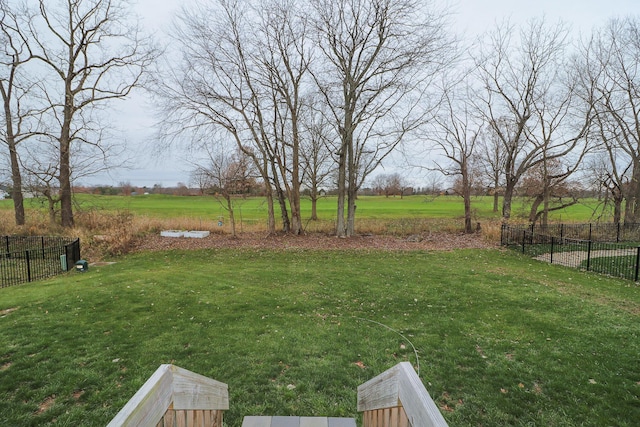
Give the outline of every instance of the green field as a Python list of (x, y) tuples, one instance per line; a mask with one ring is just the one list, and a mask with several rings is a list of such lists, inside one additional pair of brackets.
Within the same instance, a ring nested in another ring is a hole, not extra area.
[(244, 415), (289, 415), (356, 416), (356, 386), (405, 359), (421, 369), (419, 375), (451, 426), (636, 426), (640, 416), (640, 294), (632, 283), (536, 262), (510, 251), (486, 250), (442, 252), (202, 250), (141, 253), (122, 258), (114, 265), (90, 268), (87, 273), (73, 273), (50, 280), (0, 290), (0, 426), (104, 426), (162, 363), (172, 363), (229, 384), (231, 409), (225, 415), (226, 425), (240, 427)]
[[(215, 198), (208, 196), (143, 195), (135, 196), (106, 196), (79, 194), (76, 198), (76, 209), (80, 211), (94, 209), (111, 211), (120, 210), (128, 210), (140, 215), (145, 215), (157, 218), (173, 218), (188, 217), (206, 220), (216, 220), (220, 217), (226, 218), (227, 214)], [(356, 217), (360, 219), (401, 219), (424, 218), (441, 219), (462, 218), (464, 214), (462, 199), (457, 196), (412, 196), (404, 197), (362, 196), (358, 199)], [(593, 221), (593, 214), (598, 202), (590, 199), (571, 207), (551, 214), (551, 220), (559, 222), (586, 222)], [(267, 214), (265, 198), (236, 199), (236, 216), (246, 222), (265, 222)], [(500, 219), (500, 213), (493, 213), (493, 199), (489, 197), (474, 197), (472, 205), (474, 220), (481, 221)], [(317, 207), (318, 215), (321, 220), (332, 221), (336, 218), (336, 197), (327, 197), (320, 200)], [(514, 202), (513, 213), (514, 219), (524, 219), (528, 217), (528, 205), (526, 200), (518, 199)], [(310, 218), (311, 204), (308, 199), (302, 199), (302, 218)], [(28, 199), (25, 204), (31, 208), (39, 208), (43, 204), (36, 199)], [(0, 201), (0, 209), (8, 210), (12, 209), (12, 202), (8, 200)]]

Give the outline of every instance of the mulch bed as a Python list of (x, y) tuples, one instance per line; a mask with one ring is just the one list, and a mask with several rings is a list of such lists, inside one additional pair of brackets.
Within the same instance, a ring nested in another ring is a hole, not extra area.
[(266, 249), (312, 249), (337, 250), (449, 250), (468, 248), (477, 249), (494, 248), (498, 247), (498, 243), (489, 241), (480, 234), (442, 233), (431, 233), (406, 237), (398, 237), (383, 235), (363, 235), (346, 238), (341, 238), (324, 234), (310, 234), (299, 236), (284, 234), (269, 235), (257, 233), (244, 233), (235, 238), (225, 234), (213, 234), (204, 238), (196, 238), (149, 236), (137, 242), (135, 251), (151, 251), (177, 249), (190, 250), (212, 248), (243, 248)]

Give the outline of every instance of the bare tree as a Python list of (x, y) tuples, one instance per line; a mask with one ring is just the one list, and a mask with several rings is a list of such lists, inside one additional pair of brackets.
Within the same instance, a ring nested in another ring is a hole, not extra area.
[(629, 17), (624, 19), (613, 19), (605, 27), (595, 30), (582, 49), (580, 74), (584, 98), (595, 112), (595, 117), (592, 128), (592, 138), (606, 148), (609, 161), (606, 168), (609, 172), (608, 187), (614, 191), (614, 195), (620, 192), (625, 201), (624, 223), (635, 223), (640, 215), (640, 66), (638, 60), (640, 53), (640, 19)]
[(55, 138), (58, 148), (58, 175), (61, 210), (61, 222), (64, 227), (74, 226), (71, 180), (72, 165), (71, 160), (75, 144), (88, 144), (99, 147), (101, 143), (94, 130), (103, 128), (96, 122), (95, 111), (109, 101), (126, 97), (132, 89), (140, 85), (143, 74), (153, 59), (155, 53), (140, 36), (137, 24), (131, 17), (123, 2), (116, 0), (62, 0), (54, 2), (39, 0), (29, 24), (18, 29), (31, 55), (50, 72), (43, 86), (43, 98), (50, 117), (47, 121), (49, 133)]
[[(565, 59), (568, 31), (562, 23), (550, 26), (541, 19), (530, 21), (516, 39), (514, 28), (507, 24), (500, 25), (489, 37), (488, 50), (483, 51), (476, 59), (476, 71), (482, 85), (476, 96), (478, 110), (491, 128), (492, 133), (502, 145), (504, 157), (504, 181), (505, 185), (502, 214), (505, 222), (511, 217), (511, 206), (516, 187), (527, 171), (541, 164), (564, 158), (578, 148), (586, 135), (589, 113), (570, 115), (575, 109), (573, 84), (563, 74), (566, 69)], [(568, 169), (574, 172), (583, 154), (577, 154), (575, 164)]]
[(476, 146), (483, 124), (474, 118), (472, 113), (473, 107), (465, 101), (468, 98), (456, 99), (456, 91), (449, 91), (445, 95), (441, 113), (436, 115), (433, 121), (433, 130), (429, 135), (438, 152), (445, 157), (447, 164), (440, 164), (436, 162), (437, 169), (446, 176), (455, 176), (460, 178), (459, 190), (464, 202), (464, 227), (465, 233), (473, 233), (472, 220), (471, 200), (473, 181), (472, 157), (476, 154)]
[[(477, 145), (476, 149), (478, 156), (476, 161), (480, 171), (479, 178), (483, 181), (493, 198), (493, 213), (499, 212), (499, 202), (500, 196), (504, 187), (504, 175), (506, 158), (505, 157), (505, 148), (497, 134), (493, 131), (493, 127), (485, 125), (477, 141)], [(503, 129), (507, 126), (500, 124), (497, 128)]]
[(403, 198), (405, 192), (409, 186), (408, 180), (399, 173), (395, 172), (390, 174), (382, 174), (376, 175), (371, 184), (373, 189), (377, 194), (384, 195), (386, 197), (398, 195)]
[(253, 161), (265, 184), (269, 215), (269, 232), (275, 232), (275, 201), (279, 202), (284, 232), (302, 233), (302, 223), (300, 217), (300, 161), (302, 94), (309, 61), (304, 16), (296, 13), (300, 8), (292, 2), (284, 0), (258, 4), (221, 0), (214, 5), (199, 4), (190, 9), (183, 9), (174, 37), (183, 50), (183, 60), (172, 67), (170, 75), (162, 75), (158, 80), (158, 95), (164, 100), (164, 138), (189, 133), (197, 145), (208, 142), (212, 133), (223, 131), (231, 136), (240, 150)]
[(57, 217), (59, 212), (58, 205), (60, 201), (60, 193), (57, 179), (59, 175), (59, 162), (57, 156), (57, 152), (55, 143), (49, 139), (39, 140), (35, 146), (37, 151), (34, 153), (27, 151), (22, 159), (22, 168), (25, 173), (24, 179), (25, 183), (24, 187), (33, 195), (40, 197), (45, 200), (50, 224), (52, 225), (57, 222)]
[(311, 53), (307, 33), (308, 19), (305, 14), (299, 14), (293, 0), (271, 0), (261, 5), (263, 42), (259, 45), (260, 61), (265, 71), (265, 78), (271, 91), (272, 99), (276, 114), (273, 128), (272, 149), (273, 157), (286, 192), (291, 218), (290, 231), (294, 234), (301, 234), (303, 230), (300, 210), (301, 162), (302, 124), (304, 104), (303, 97), (310, 61)]
[(4, 52), (0, 61), (0, 93), (2, 97), (4, 126), (0, 133), (0, 139), (8, 149), (11, 174), (11, 196), (13, 200), (16, 225), (23, 225), (25, 221), (25, 214), (22, 191), (23, 187), (18, 150), (18, 145), (35, 133), (30, 120), (41, 112), (29, 108), (27, 97), (32, 94), (35, 85), (28, 81), (23, 71), (24, 67), (32, 57), (19, 30), (24, 23), (28, 22), (30, 18), (25, 10), (12, 11), (5, 0), (0, 0), (0, 43), (3, 47)]
[(193, 173), (200, 178), (200, 182), (214, 195), (221, 205), (228, 212), (232, 236), (236, 238), (235, 199), (238, 195), (247, 194), (254, 184), (254, 178), (250, 166), (250, 162), (248, 158), (238, 151), (227, 154), (224, 150), (217, 153), (207, 150), (207, 158), (205, 162), (197, 166)]
[[(600, 211), (597, 218), (599, 219), (612, 209), (613, 220), (614, 224), (619, 224), (623, 218), (622, 213), (624, 198), (628, 185), (630, 177), (629, 169), (632, 165), (625, 161), (626, 167), (621, 169), (617, 162), (611, 162), (611, 154), (616, 151), (602, 150), (589, 157), (586, 163), (584, 174), (585, 178), (597, 192), (599, 204), (594, 210), (594, 214)], [(604, 197), (601, 196), (604, 190)]]
[(336, 151), (338, 170), (338, 199), (336, 231), (338, 236), (352, 236), (355, 232), (356, 193), (366, 178), (398, 145), (406, 134), (416, 129), (423, 121), (427, 103), (424, 96), (430, 79), (446, 63), (451, 51), (451, 45), (445, 31), (443, 14), (435, 10), (430, 3), (407, 0), (311, 0), (315, 10), (318, 44), (324, 59), (313, 72), (318, 87), (330, 111), (330, 117), (340, 141)]
[(575, 187), (568, 179), (573, 173), (573, 171), (565, 169), (561, 159), (554, 159), (554, 161), (543, 162), (527, 171), (521, 182), (520, 190), (522, 195), (531, 199), (531, 204), (529, 212), (529, 223), (534, 224), (540, 219), (541, 225), (548, 226), (548, 216), (550, 212), (564, 209), (575, 204), (579, 201), (578, 195)]
[[(326, 185), (334, 171), (330, 148), (331, 147), (332, 133), (331, 127), (327, 121), (325, 115), (311, 107), (306, 109), (306, 115), (303, 121), (303, 126), (305, 130), (300, 155), (303, 171), (302, 182), (308, 189), (309, 198), (311, 201), (311, 215), (310, 219), (314, 221), (318, 220), (317, 211), (317, 202), (322, 196), (322, 186)], [(314, 98), (309, 103), (313, 105), (317, 102)]]

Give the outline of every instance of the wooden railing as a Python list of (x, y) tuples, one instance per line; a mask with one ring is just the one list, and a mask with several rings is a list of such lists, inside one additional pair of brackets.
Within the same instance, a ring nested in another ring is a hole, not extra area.
[(147, 381), (112, 420), (107, 427), (149, 426), (162, 427), (174, 426), (179, 427), (222, 427), (222, 413), (229, 408), (228, 388), (226, 384), (214, 380), (173, 365), (161, 365)]
[(409, 362), (402, 362), (358, 387), (358, 411), (363, 413), (363, 427), (446, 427), (447, 423)]

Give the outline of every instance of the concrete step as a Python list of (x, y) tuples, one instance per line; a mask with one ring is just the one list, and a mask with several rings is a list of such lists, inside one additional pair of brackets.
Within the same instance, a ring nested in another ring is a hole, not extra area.
[(319, 417), (278, 416), (244, 416), (242, 427), (356, 427), (355, 419), (351, 418)]

